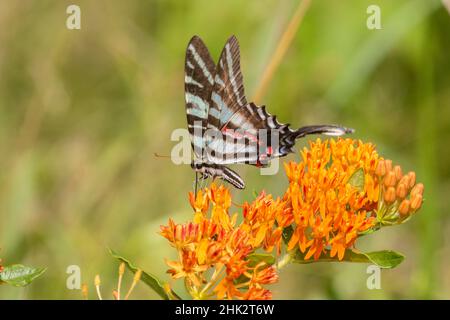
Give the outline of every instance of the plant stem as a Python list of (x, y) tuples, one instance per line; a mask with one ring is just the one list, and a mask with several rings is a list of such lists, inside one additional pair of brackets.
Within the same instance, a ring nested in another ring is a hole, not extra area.
[(270, 60), (264, 72), (260, 82), (255, 92), (253, 100), (257, 104), (265, 93), (268, 86), (275, 72), (282, 60), (291, 44), (298, 29), (302, 21), (304, 16), (311, 4), (311, 0), (301, 0), (292, 18), (282, 36), (275, 51)]
[(290, 254), (288, 253), (286, 253), (277, 264), (276, 266), (279, 271), (281, 269), (290, 263), (292, 258)]

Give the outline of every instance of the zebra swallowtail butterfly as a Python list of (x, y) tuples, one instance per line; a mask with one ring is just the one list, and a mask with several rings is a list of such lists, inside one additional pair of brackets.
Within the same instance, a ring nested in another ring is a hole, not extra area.
[[(283, 124), (277, 121), (276, 116), (272, 116), (266, 111), (265, 106), (258, 106), (251, 102), (247, 102), (244, 92), (243, 79), (240, 68), (240, 60), (239, 45), (235, 36), (231, 36), (226, 43), (216, 67), (206, 46), (198, 36), (194, 36), (190, 41), (186, 50), (185, 71), (185, 94), (188, 128), (194, 153), (194, 159), (191, 164), (192, 168), (204, 178), (221, 178), (241, 190), (245, 187), (243, 179), (226, 165), (237, 163), (244, 163), (259, 166), (267, 166), (270, 159), (284, 156), (291, 152), (297, 138), (310, 134), (323, 134), (337, 136), (353, 132), (353, 130), (344, 127), (332, 125), (316, 125), (303, 127), (296, 130), (291, 129), (288, 124)], [(278, 138), (273, 141), (274, 135)]]

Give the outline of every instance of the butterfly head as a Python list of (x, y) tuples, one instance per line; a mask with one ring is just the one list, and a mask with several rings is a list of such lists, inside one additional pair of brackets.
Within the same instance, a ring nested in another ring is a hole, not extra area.
[(201, 162), (195, 161), (195, 160), (191, 162), (191, 168), (196, 171), (201, 171), (201, 170), (203, 167), (203, 163)]

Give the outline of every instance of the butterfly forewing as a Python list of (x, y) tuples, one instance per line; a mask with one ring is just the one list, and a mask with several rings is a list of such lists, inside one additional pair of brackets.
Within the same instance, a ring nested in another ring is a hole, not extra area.
[(211, 126), (221, 130), (227, 123), (236, 111), (247, 104), (244, 92), (243, 79), (240, 67), (240, 58), (239, 45), (236, 37), (232, 36), (228, 40), (225, 45), (220, 56), (216, 70), (216, 74), (214, 78), (214, 85), (211, 97), (212, 103), (209, 112), (208, 121)]
[(185, 70), (185, 98), (188, 127), (194, 152), (197, 158), (202, 158), (202, 151), (205, 146), (203, 136), (208, 124), (208, 116), (211, 103), (211, 93), (214, 85), (215, 65), (206, 46), (199, 37), (194, 36), (189, 43), (186, 51)]

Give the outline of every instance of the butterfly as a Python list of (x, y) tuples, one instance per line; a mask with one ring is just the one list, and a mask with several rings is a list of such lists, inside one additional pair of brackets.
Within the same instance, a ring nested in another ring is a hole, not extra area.
[(355, 131), (341, 126), (331, 125), (317, 125), (307, 126), (294, 130), (290, 128), (289, 124), (282, 124), (273, 116), (267, 112), (265, 106), (259, 106), (252, 102), (248, 102), (244, 94), (243, 78), (240, 67), (240, 51), (238, 41), (234, 35), (227, 40), (216, 66), (206, 46), (198, 36), (194, 36), (188, 44), (186, 52), (185, 67), (185, 98), (188, 129), (194, 154), (194, 158), (190, 165), (196, 173), (196, 187), (198, 172), (204, 180), (209, 177), (222, 179), (239, 189), (243, 189), (246, 185), (241, 177), (226, 165), (242, 163), (254, 165), (258, 167), (266, 167), (273, 158), (285, 156), (293, 151), (295, 140), (309, 134), (321, 134), (338, 136)]

